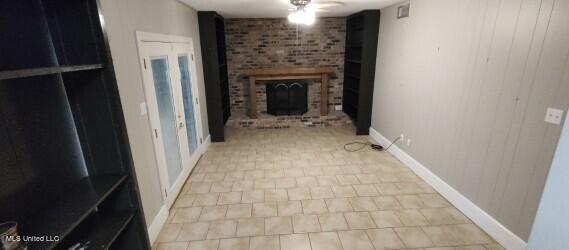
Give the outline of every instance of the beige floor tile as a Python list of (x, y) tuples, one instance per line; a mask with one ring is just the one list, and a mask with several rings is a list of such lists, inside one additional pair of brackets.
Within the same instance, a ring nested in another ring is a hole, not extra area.
[(346, 175), (336, 175), (336, 176), (339, 181), (340, 185), (345, 185), (360, 184), (359, 180), (358, 179), (355, 175), (348, 174)]
[(200, 207), (191, 207), (187, 208), (183, 208), (177, 209), (172, 219), (172, 223), (186, 223), (196, 221), (200, 216), (201, 211), (202, 213), (202, 208)]
[(292, 222), (291, 217), (287, 216), (288, 217), (275, 217), (265, 218), (265, 233), (266, 235), (287, 234), (291, 234), (293, 231), (292, 226)]
[(402, 207), (394, 196), (376, 196), (378, 197), (373, 197), (373, 199), (379, 210), (390, 210), (400, 209), (404, 208)]
[(308, 176), (306, 177), (298, 177), (296, 178), (296, 182), (299, 187), (317, 187), (318, 185), (317, 179), (313, 176)]
[(426, 206), (422, 201), (418, 195), (400, 195), (396, 196), (396, 198), (399, 202), (403, 208), (410, 209), (425, 208)]
[(157, 250), (186, 250), (188, 247), (189, 243), (187, 242), (170, 242), (166, 243), (162, 243), (158, 244)]
[(265, 178), (274, 179), (279, 178), (283, 178), (284, 176), (284, 170), (281, 168), (277, 168), (279, 169), (271, 169), (265, 170)]
[(237, 222), (234, 220), (220, 220), (218, 221), (213, 221), (210, 225), (207, 235), (207, 239), (211, 239), (228, 238), (234, 237), (236, 232)]
[(235, 238), (221, 239), (220, 241), (218, 250), (249, 250), (249, 246), (250, 239), (247, 237), (243, 237), (241, 238)]
[(429, 208), (425, 209), (420, 210), (423, 215), (428, 221), (432, 225), (462, 224), (470, 223), (469, 219), (467, 218), (460, 212), (454, 208)]
[(278, 216), (290, 216), (298, 214), (302, 214), (302, 206), (300, 201), (279, 201), (277, 204), (278, 210)]
[(253, 216), (256, 217), (268, 217), (277, 216), (277, 203), (275, 202), (266, 202), (264, 203), (257, 203), (253, 204)]
[(419, 196), (422, 201), (425, 205), (427, 207), (433, 208), (437, 208), (450, 207), (451, 205), (448, 201), (438, 194), (420, 194)]
[(471, 224), (464, 224), (462, 225), (457, 225), (449, 226), (449, 232), (453, 234), (454, 237), (463, 242), (467, 245), (472, 244), (488, 244), (492, 243), (492, 239), (488, 235), (475, 225)]
[(362, 185), (353, 185), (353, 187), (355, 190), (358, 196), (378, 196), (379, 194), (379, 192), (375, 189), (374, 185), (370, 184), (364, 184)]
[(174, 204), (173, 207), (177, 208), (188, 207), (192, 206), (193, 203), (196, 197), (194, 196), (196, 195), (183, 195), (178, 198)]
[(419, 226), (428, 225), (428, 222), (424, 216), (417, 210), (412, 209), (409, 209), (405, 210), (396, 210), (396, 213), (400, 220), (403, 224), (405, 226)]
[(250, 249), (253, 250), (280, 250), (279, 237), (280, 236), (257, 236), (255, 237), (251, 237), (250, 242)]
[(227, 193), (222, 193), (219, 195), (219, 199), (217, 203), (218, 205), (222, 205), (235, 204), (241, 203), (242, 193), (243, 192), (225, 192)]
[(410, 227), (408, 228), (396, 228), (394, 229), (398, 236), (402, 240), (406, 247), (411, 248), (431, 247), (433, 244), (429, 238), (424, 232), (421, 228), (415, 227)]
[(245, 180), (241, 181), (235, 181), (232, 188), (232, 191), (237, 192), (245, 191), (249, 191), (253, 190), (254, 182), (251, 180)]
[(389, 249), (401, 249), (405, 247), (403, 243), (397, 235), (392, 229), (368, 229), (367, 233), (374, 246), (376, 250)]
[(292, 188), (296, 187), (297, 185), (295, 178), (290, 177), (288, 178), (281, 178), (275, 179), (275, 186), (277, 189), (281, 189)]
[(202, 241), (193, 241), (189, 243), (189, 245), (188, 250), (217, 250), (219, 245), (219, 240), (206, 240)]
[(321, 227), (322, 231), (330, 231), (347, 230), (348, 228), (345, 218), (342, 213), (331, 213), (329, 214), (324, 214), (318, 215), (318, 217)]
[(368, 212), (349, 212), (344, 214), (344, 216), (348, 224), (349, 228), (353, 230), (360, 229), (366, 229), (377, 228)]
[(360, 182), (360, 183), (365, 184), (375, 184), (380, 183), (380, 182), (375, 175), (367, 174), (356, 174), (356, 176)]
[(283, 250), (311, 250), (311, 246), (308, 234), (290, 234), (286, 235), (281, 235), (280, 238), (280, 249)]
[(314, 187), (310, 188), (310, 192), (312, 197), (312, 199), (324, 199), (333, 198), (335, 197), (333, 192), (331, 188), (328, 186), (323, 186), (319, 187)]
[(224, 181), (222, 182), (217, 182), (212, 184), (210, 192), (215, 193), (229, 192), (232, 190), (233, 182), (229, 181)]
[(227, 209), (227, 205), (222, 205), (224, 206), (216, 206), (204, 207), (200, 217), (199, 218), (200, 221), (208, 221), (224, 219)]
[(304, 176), (304, 174), (303, 169), (299, 167), (294, 167), (296, 168), (288, 168), (284, 169), (284, 176), (287, 177), (300, 177)]
[(324, 175), (324, 173), (322, 167), (316, 167), (312, 166), (314, 167), (307, 167), (303, 169), (305, 176), (317, 176)]
[(329, 211), (332, 213), (339, 212), (349, 212), (353, 211), (353, 209), (347, 198), (339, 198), (335, 199), (326, 199), (325, 202)]
[(287, 189), (288, 196), (290, 200), (306, 200), (311, 199), (310, 192), (308, 188), (306, 187), (302, 187), (298, 188), (295, 188)]
[(229, 205), (227, 210), (226, 217), (228, 219), (238, 219), (251, 217), (252, 213), (252, 205), (250, 204), (238, 204), (234, 205)]
[(197, 183), (192, 183), (187, 193), (190, 194), (203, 194), (208, 193), (210, 192), (211, 184), (212, 183), (195, 182)]
[(302, 209), (304, 214), (323, 214), (328, 212), (324, 200), (305, 200), (301, 201), (302, 205)]
[(264, 190), (254, 190), (252, 191), (244, 191), (242, 194), (242, 198), (241, 202), (244, 203), (260, 203), (264, 202), (264, 197), (265, 193)]
[(376, 205), (371, 197), (353, 197), (348, 199), (354, 211), (373, 211), (378, 210)]
[[(368, 149), (357, 153), (348, 153), (341, 148), (346, 141), (363, 140), (368, 138), (354, 136), (351, 127), (309, 128), (298, 128), (271, 130), (236, 129), (228, 127), (226, 131), (226, 142), (213, 144), (202, 158), (185, 184), (167, 219), (167, 224), (160, 234), (161, 241), (155, 247), (189, 248), (187, 241), (192, 242), (192, 248), (247, 249), (279, 249), (298, 248), (302, 240), (298, 234), (309, 234), (310, 243), (313, 249), (366, 249), (373, 245), (376, 249), (429, 248), (433, 250), (460, 250), (503, 249), (471, 222), (431, 187), (389, 153), (379, 153)], [(203, 241), (209, 235), (215, 241)], [(274, 237), (265, 237), (268, 232)]]
[(265, 190), (265, 201), (267, 202), (282, 201), (286, 201), (288, 200), (288, 196), (286, 190), (287, 189), (269, 189)]
[(400, 182), (395, 184), (398, 187), (402, 194), (418, 194), (423, 193), (423, 191), (416, 183), (412, 182)]
[(322, 186), (326, 186), (339, 185), (339, 181), (337, 180), (335, 176), (329, 175), (321, 175), (323, 176), (318, 176), (316, 177), (319, 185)]
[(403, 225), (399, 218), (395, 212), (391, 210), (386, 210), (388, 211), (375, 211), (369, 212), (378, 228), (398, 227), (402, 227)]
[(275, 189), (275, 181), (272, 179), (258, 179), (254, 181), (254, 189)]
[(379, 192), (383, 195), (396, 195), (403, 194), (403, 191), (394, 183), (381, 183), (379, 184), (375, 184), (375, 185)]
[(337, 199), (338, 198), (355, 197), (356, 195), (356, 193), (352, 186), (348, 185), (345, 185), (341, 186), (333, 186), (331, 187)]
[(185, 241), (202, 240), (206, 239), (209, 227), (209, 223), (207, 222), (196, 222), (194, 223), (189, 223), (183, 224), (182, 230), (180, 232), (177, 238), (177, 241)]
[(242, 219), (238, 220), (236, 236), (251, 236), (264, 235), (265, 230), (264, 229), (265, 221), (264, 223), (264, 218), (249, 218), (245, 219)]
[(294, 233), (302, 233), (315, 232), (319, 232), (321, 231), (320, 226), (317, 215), (295, 215), (292, 217), (293, 229)]
[(166, 224), (162, 229), (158, 236), (156, 241), (159, 242), (169, 242), (176, 241), (176, 240), (182, 229), (183, 225), (184, 224)]
[(312, 247), (312, 250), (342, 250), (343, 248), (338, 236), (336, 232), (324, 232), (320, 233), (310, 233), (309, 236), (311, 243)]
[(464, 243), (459, 239), (458, 239), (449, 231), (452, 229), (446, 226), (431, 226), (429, 227), (423, 227), (423, 230), (426, 234), (431, 240), (435, 246), (439, 247), (448, 246), (454, 246), (461, 245)]
[(373, 250), (374, 248), (372, 244), (365, 231), (361, 230), (353, 230), (351, 231), (342, 231), (338, 232), (338, 235), (342, 244), (344, 250)]
[(246, 180), (250, 180), (261, 179), (265, 177), (265, 171), (260, 169), (254, 169), (256, 170), (251, 170), (245, 171), (245, 175), (244, 179)]

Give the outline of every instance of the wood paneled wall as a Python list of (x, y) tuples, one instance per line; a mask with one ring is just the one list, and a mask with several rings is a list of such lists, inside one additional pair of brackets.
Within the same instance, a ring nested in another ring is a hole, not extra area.
[(569, 98), (569, 0), (411, 0), (410, 18), (396, 19), (397, 5), (382, 10), (374, 98), (372, 128), (393, 140), (402, 133), (411, 140), (411, 147), (402, 143), (401, 148), (521, 238), (527, 241), (562, 126), (544, 123), (546, 108), (553, 107), (567, 111)]

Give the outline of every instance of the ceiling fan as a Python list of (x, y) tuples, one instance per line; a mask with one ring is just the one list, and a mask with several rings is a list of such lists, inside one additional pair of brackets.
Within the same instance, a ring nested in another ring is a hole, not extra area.
[(293, 23), (306, 25), (310, 25), (314, 23), (315, 19), (315, 12), (327, 12), (326, 8), (336, 7), (339, 6), (343, 6), (344, 4), (343, 2), (331, 0), (314, 0), (316, 1), (308, 0), (290, 0), (290, 2), (294, 7), (288, 10), (292, 12), (288, 16), (288, 20)]

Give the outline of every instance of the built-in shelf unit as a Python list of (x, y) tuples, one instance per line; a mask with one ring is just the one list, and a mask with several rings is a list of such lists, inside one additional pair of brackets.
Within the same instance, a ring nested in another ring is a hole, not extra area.
[(225, 140), (224, 133), (224, 127), (231, 114), (230, 105), (230, 99), (226, 48), (224, 18), (215, 12), (211, 11), (200, 11), (198, 13), (200, 36), (202, 54), (207, 107), (209, 127), (212, 142), (221, 142)]
[(368, 135), (371, 122), (371, 118), (375, 72), (379, 26), (380, 10), (365, 10), (349, 16), (348, 15), (346, 30), (346, 43), (344, 73), (343, 98), (343, 111), (353, 120), (356, 127), (356, 133), (359, 135)]
[(53, 241), (27, 241), (27, 249), (67, 249), (78, 244), (93, 249), (150, 249), (146, 226), (143, 215), (118, 90), (104, 26), (103, 17), (97, 0), (20, 0), (16, 1), (3, 1), (0, 10), (0, 217), (0, 223), (6, 221), (17, 221), (19, 235), (52, 237)]

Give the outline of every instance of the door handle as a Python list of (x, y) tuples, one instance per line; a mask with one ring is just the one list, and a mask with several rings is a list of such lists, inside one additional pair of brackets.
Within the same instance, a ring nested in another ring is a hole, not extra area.
[(179, 128), (183, 128), (184, 127), (184, 123), (183, 122), (179, 122)]

